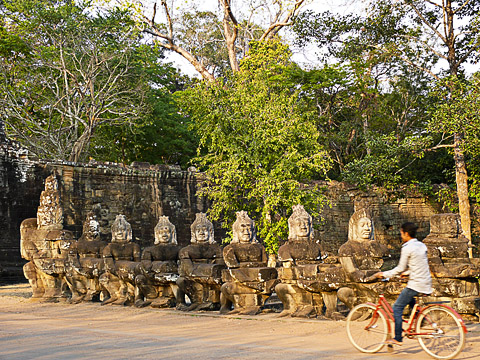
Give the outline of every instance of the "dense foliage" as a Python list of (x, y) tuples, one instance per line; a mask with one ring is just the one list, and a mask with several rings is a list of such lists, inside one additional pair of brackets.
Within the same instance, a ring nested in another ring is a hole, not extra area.
[(280, 239), (285, 239), (287, 234), (287, 220), (293, 205), (301, 203), (315, 215), (325, 202), (320, 188), (303, 186), (310, 179), (324, 175), (330, 166), (330, 160), (327, 153), (318, 141), (320, 134), (316, 126), (316, 115), (303, 100), (298, 89), (289, 85), (287, 77), (290, 70), (297, 68), (290, 60), (290, 52), (286, 46), (277, 41), (251, 43), (250, 53), (240, 64), (240, 70), (220, 82), (202, 83), (178, 95), (183, 109), (191, 116), (200, 139), (199, 155), (196, 159), (205, 171), (207, 179), (200, 193), (214, 201), (210, 211), (213, 218), (227, 220), (223, 223), (227, 229), (231, 228), (235, 211), (246, 210), (258, 221), (259, 233), (270, 252), (275, 252)]
[[(0, 6), (2, 40), (0, 44), (0, 115), (4, 119), (7, 133), (39, 157), (78, 161), (94, 156), (101, 160), (114, 160), (132, 161), (146, 156), (153, 161), (169, 161), (186, 163), (194, 148), (192, 137), (188, 136), (176, 143), (169, 133), (172, 127), (183, 132), (187, 127), (183, 120), (176, 115), (176, 108), (170, 98), (179, 77), (171, 68), (160, 63), (161, 52), (142, 43), (143, 38), (126, 12), (118, 9), (94, 11), (89, 2), (12, 0), (3, 2)], [(153, 123), (158, 135), (164, 135), (167, 140), (149, 139), (149, 128)], [(173, 144), (168, 150), (164, 145)], [(128, 137), (128, 144), (123, 140)]]
[[(480, 199), (479, 75), (475, 73), (480, 54), (480, 2), (469, 0), (375, 0), (364, 4), (366, 10), (354, 14), (302, 11), (303, 1), (252, 1), (249, 7), (232, 7), (232, 0), (219, 0), (219, 8), (204, 10), (201, 3), (158, 2), (153, 11), (137, 0), (119, 0), (120, 9), (102, 1), (11, 0), (0, 2), (0, 115), (6, 126), (6, 133), (40, 156), (79, 161), (90, 159), (124, 162), (143, 161), (197, 166), (207, 178), (199, 194), (214, 201), (209, 214), (229, 229), (237, 210), (247, 210), (257, 223), (260, 237), (272, 253), (285, 237), (291, 206), (301, 202), (314, 216), (326, 205), (321, 189), (307, 185), (319, 180), (343, 180), (364, 187), (377, 185), (396, 190), (414, 184), (440, 199), (447, 199), (449, 208), (460, 212), (463, 223), (470, 223), (468, 195)], [(317, 59), (310, 67), (302, 68), (294, 62), (284, 31), (290, 27), (296, 49), (317, 48)], [(164, 60), (166, 52), (174, 52), (189, 62), (203, 80), (186, 78)], [(444, 183), (441, 192), (431, 192), (437, 183)], [(449, 186), (457, 191), (457, 199), (446, 190)]]

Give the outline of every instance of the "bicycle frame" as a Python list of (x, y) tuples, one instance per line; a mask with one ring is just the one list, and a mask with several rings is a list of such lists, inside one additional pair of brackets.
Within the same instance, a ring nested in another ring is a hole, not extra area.
[[(418, 303), (415, 303), (410, 316), (408, 320), (403, 319), (403, 322), (408, 324), (407, 329), (404, 329), (405, 336), (409, 338), (413, 338), (417, 336), (424, 336), (431, 335), (428, 333), (416, 333), (415, 330), (416, 321), (425, 310), (433, 306), (440, 306), (452, 311), (459, 320), (461, 324), (464, 333), (467, 333), (467, 329), (461, 316), (453, 309), (447, 305), (435, 303), (436, 304), (430, 304), (424, 307), (419, 305)], [(367, 303), (375, 307), (375, 311), (369, 324), (364, 328), (369, 329), (376, 321), (378, 316), (377, 313), (380, 312), (384, 315), (387, 321), (388, 332), (392, 338), (394, 335), (394, 323), (393, 310), (390, 304), (388, 303), (383, 294), (380, 294), (378, 303)]]

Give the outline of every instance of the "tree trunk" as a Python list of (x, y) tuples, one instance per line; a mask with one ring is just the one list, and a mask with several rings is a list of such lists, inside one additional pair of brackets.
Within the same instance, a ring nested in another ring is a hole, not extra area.
[[(463, 150), (461, 146), (463, 141), (462, 135), (457, 133), (454, 137), (454, 155), (456, 175), (457, 194), (459, 206), (459, 212), (461, 219), (461, 226), (464, 234), (467, 238), (470, 246), (472, 245), (471, 234), (471, 226), (470, 209), (468, 185), (468, 176), (464, 156)], [(468, 251), (469, 257), (473, 257), (471, 246)]]
[(236, 55), (235, 47), (238, 34), (238, 24), (236, 19), (232, 12), (231, 5), (231, 0), (223, 0), (221, 2), (224, 9), (224, 17), (223, 21), (224, 33), (228, 54), (230, 66), (233, 72), (239, 71), (239, 66), (238, 61)]
[(73, 146), (68, 160), (74, 162), (79, 162), (81, 157), (81, 156), (87, 147), (90, 141), (91, 137), (93, 133), (93, 128), (89, 127), (85, 129), (81, 136), (76, 140)]
[(182, 56), (193, 65), (197, 72), (199, 72), (203, 78), (204, 79), (214, 83), (215, 79), (215, 76), (208, 72), (208, 71), (194, 56), (184, 49), (176, 45), (172, 44), (163, 44), (159, 42), (158, 44), (163, 47), (173, 51), (181, 55)]
[[(464, 157), (463, 142), (463, 134), (460, 132), (454, 134), (454, 156), (456, 176), (457, 194), (459, 206), (459, 212), (461, 220), (461, 226), (464, 234), (467, 238), (470, 246), (468, 252), (470, 258), (473, 258), (472, 248), (471, 225), (470, 208), (468, 182), (468, 176)], [(445, 32), (446, 45), (448, 49), (447, 59), (449, 64), (449, 69), (450, 75), (457, 77), (459, 64), (457, 62), (454, 28), (454, 19), (455, 13), (452, 8), (452, 0), (447, 0), (444, 5), (444, 12), (446, 15), (445, 23), (446, 27)], [(456, 101), (452, 96), (450, 101)]]

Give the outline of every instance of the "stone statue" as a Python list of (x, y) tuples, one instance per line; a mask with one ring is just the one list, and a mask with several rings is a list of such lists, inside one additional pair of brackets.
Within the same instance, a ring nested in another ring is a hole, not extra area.
[(213, 224), (209, 221), (204, 213), (197, 213), (196, 218), (191, 227), (191, 244), (181, 249), (179, 253), (180, 262), (179, 273), (180, 277), (178, 278), (177, 283), (181, 291), (187, 294), (192, 303), (187, 307), (181, 300), (176, 307), (181, 310), (218, 310), (220, 306), (220, 298), (221, 272), (225, 267), (222, 255), (222, 249), (214, 240), (214, 236)]
[(32, 297), (48, 299), (54, 301), (63, 296), (62, 289), (65, 277), (65, 263), (70, 251), (73, 240), (73, 233), (63, 229), (63, 212), (61, 204), (57, 177), (54, 173), (45, 180), (45, 190), (41, 192), (40, 203), (37, 213), (37, 218), (27, 219), (23, 221), (20, 227), (21, 237), (21, 251), (22, 257), (29, 261), (24, 267), (24, 273), (32, 287)]
[(397, 283), (384, 284), (392, 289), (388, 290), (382, 283), (367, 284), (363, 284), (367, 278), (380, 270), (384, 264), (384, 260), (390, 256), (388, 247), (380, 242), (375, 240), (374, 224), (370, 213), (365, 207), (355, 211), (351, 217), (349, 222), (348, 235), (348, 241), (340, 247), (338, 252), (339, 258), (345, 272), (349, 286), (338, 289), (338, 297), (347, 307), (351, 308), (358, 302), (374, 301), (379, 293), (384, 293), (387, 297), (392, 290), (396, 294)]
[(432, 276), (434, 290), (427, 301), (449, 301), (451, 305), (463, 316), (472, 320), (479, 320), (470, 314), (478, 314), (478, 309), (475, 304), (479, 297), (479, 287), (478, 278), (480, 274), (479, 258), (474, 258), (470, 259), (468, 256), (468, 239), (464, 236), (461, 228), (460, 217), (458, 214), (436, 214), (431, 217), (430, 222), (430, 233), (422, 242), (427, 246), (430, 269)]
[(175, 305), (177, 296), (180, 302), (184, 301), (184, 294), (179, 291), (176, 281), (178, 278), (178, 255), (180, 248), (177, 244), (175, 227), (169, 220), (167, 216), (161, 216), (154, 230), (155, 238), (154, 245), (146, 248), (143, 251), (139, 268), (140, 274), (136, 276), (135, 281), (136, 286), (135, 293), (135, 306), (142, 307), (150, 305), (153, 307), (171, 307)]
[(103, 251), (107, 244), (106, 242), (100, 239), (100, 226), (94, 211), (87, 212), (85, 221), (83, 225), (83, 233), (77, 242), (73, 243), (66, 279), (72, 294), (71, 302), (76, 303), (83, 301), (92, 301), (94, 296), (98, 295), (101, 290), (99, 282), (99, 278), (104, 269)]
[(112, 237), (111, 243), (106, 246), (103, 251), (104, 267), (105, 272), (99, 277), (100, 284), (109, 292), (109, 298), (104, 300), (102, 304), (126, 305), (128, 303), (133, 302), (135, 290), (135, 284), (136, 268), (140, 260), (140, 246), (132, 241), (132, 230), (124, 215), (117, 215), (115, 220), (111, 227)]
[(40, 201), (40, 205), (37, 211), (37, 225), (38, 229), (58, 230), (63, 229), (63, 209), (60, 202), (60, 196), (58, 182), (55, 174), (51, 174), (45, 181), (45, 190), (41, 192)]
[[(224, 248), (223, 253), (224, 261), (228, 268), (222, 272), (222, 277), (225, 283), (221, 286), (221, 304), (220, 313), (224, 314), (227, 313), (232, 314), (236, 313), (252, 315), (259, 313), (263, 304), (265, 298), (271, 294), (276, 283), (277, 271), (273, 268), (266, 267), (268, 259), (264, 247), (256, 240), (255, 226), (254, 222), (245, 211), (236, 212), (237, 218), (233, 226), (233, 238), (231, 243)], [(231, 305), (235, 307), (231, 311)]]
[[(280, 316), (295, 316), (308, 317), (322, 314), (324, 302), (322, 295), (324, 289), (312, 288), (312, 284), (318, 284), (322, 279), (318, 277), (323, 270), (318, 267), (322, 264), (321, 247), (318, 241), (314, 241), (313, 224), (312, 218), (301, 204), (293, 207), (293, 212), (288, 221), (289, 229), (289, 234), (288, 241), (279, 248), (278, 255), (280, 261), (283, 265), (278, 270), (281, 281), (275, 288), (275, 291), (285, 307)], [(326, 301), (330, 300), (329, 296)], [(332, 306), (336, 307), (336, 303)]]
[(354, 257), (357, 267), (362, 270), (379, 269), (381, 268), (384, 262), (384, 258), (390, 254), (387, 246), (375, 240), (374, 225), (370, 214), (367, 209), (362, 208), (354, 213), (350, 218), (348, 232), (348, 241), (339, 248), (338, 255), (341, 257)]

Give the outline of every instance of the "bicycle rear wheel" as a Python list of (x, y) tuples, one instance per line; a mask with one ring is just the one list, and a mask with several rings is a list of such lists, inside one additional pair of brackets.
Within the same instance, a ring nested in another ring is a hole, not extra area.
[(417, 338), (421, 347), (431, 356), (437, 359), (452, 359), (460, 353), (465, 344), (465, 334), (461, 322), (451, 310), (445, 307), (439, 306), (431, 306), (422, 311), (417, 320), (416, 328)]
[(375, 312), (375, 306), (367, 304), (360, 304), (353, 308), (347, 317), (347, 333), (350, 341), (355, 348), (361, 352), (370, 353), (378, 352), (384, 345), (388, 334), (387, 322), (382, 312)]

